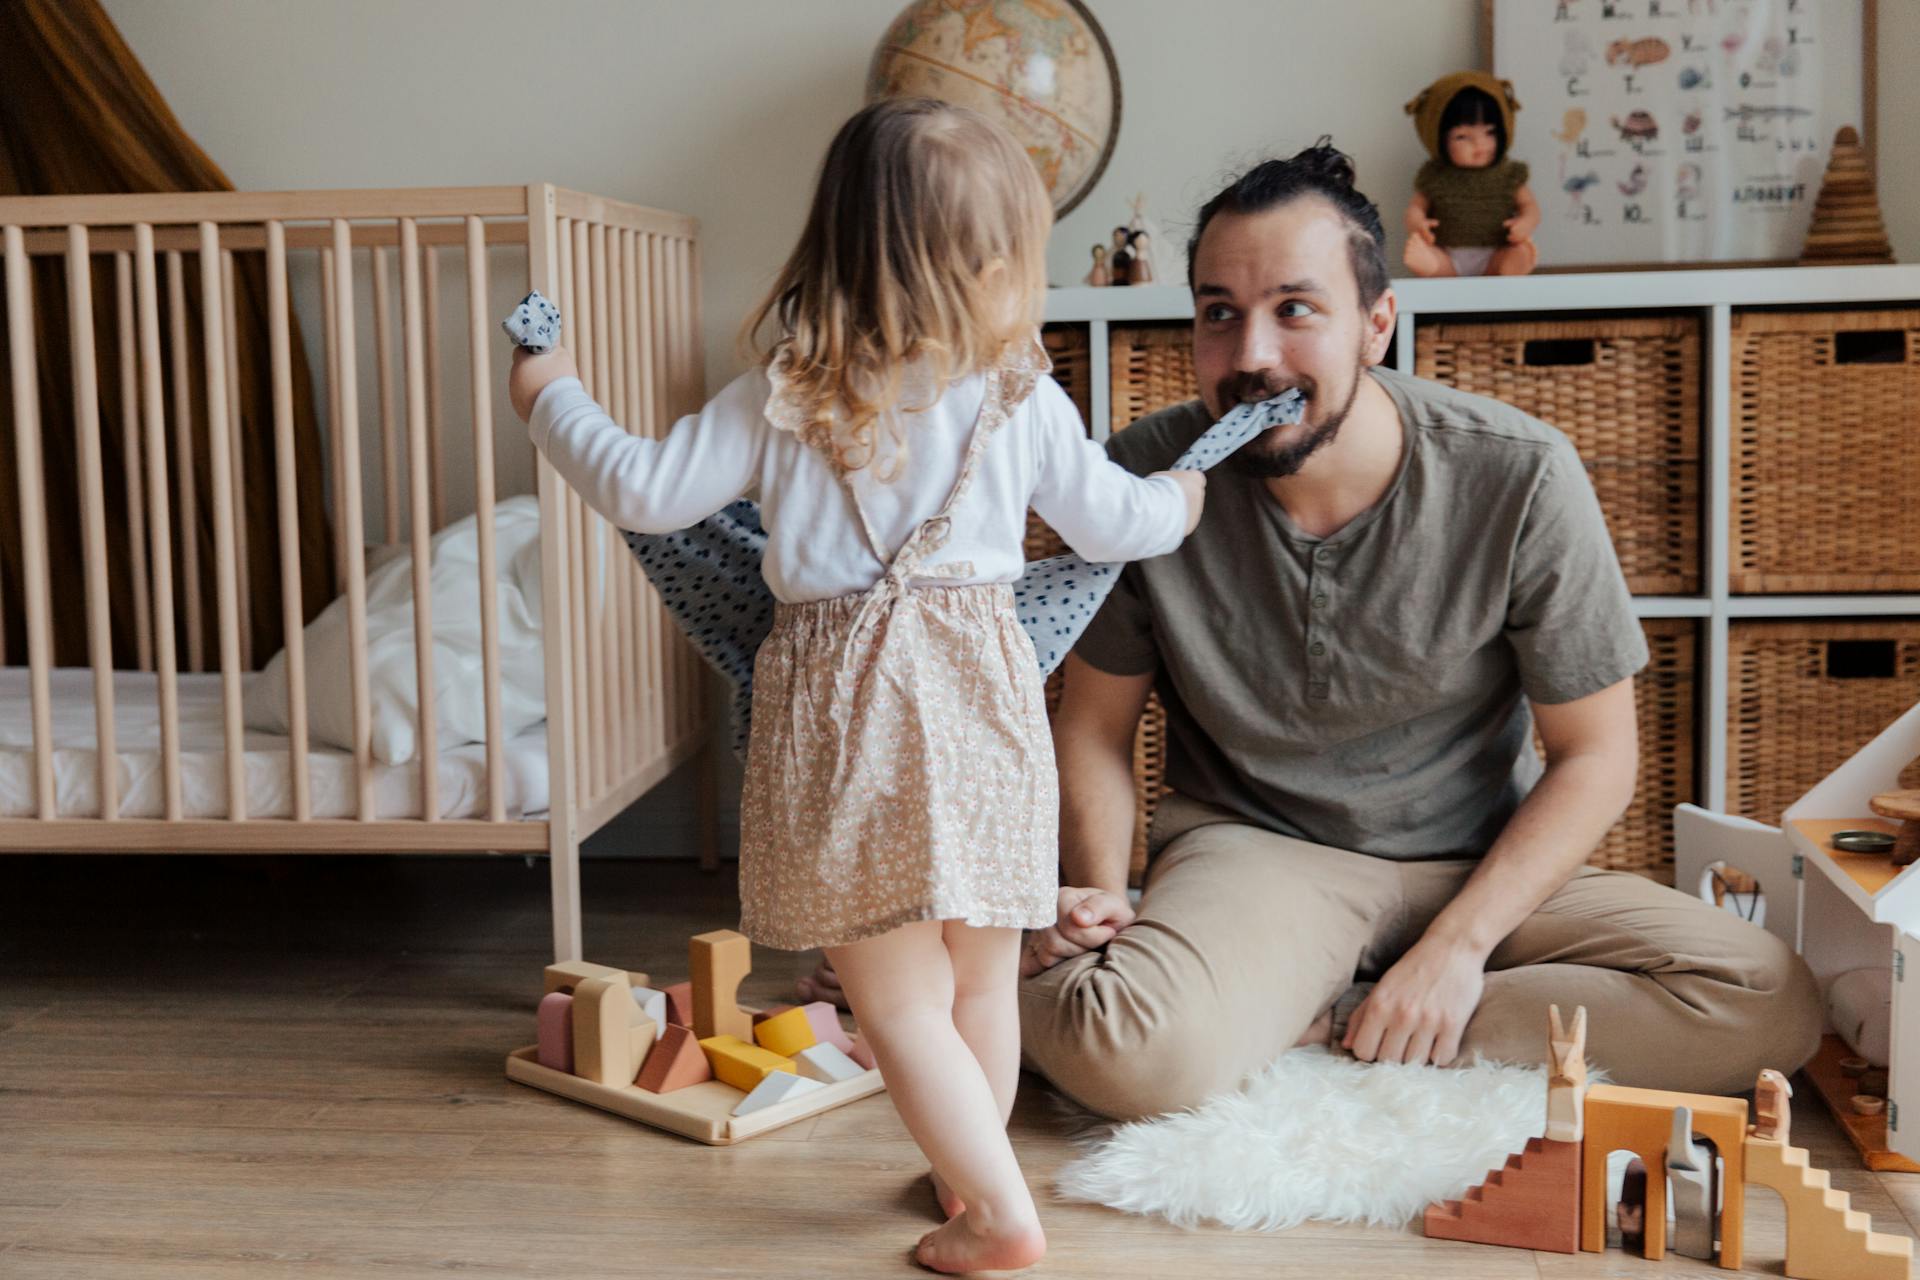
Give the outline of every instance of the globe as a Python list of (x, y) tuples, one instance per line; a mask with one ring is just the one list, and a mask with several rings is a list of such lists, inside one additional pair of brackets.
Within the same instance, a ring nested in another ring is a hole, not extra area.
[(1103, 31), (1079, 0), (917, 0), (898, 15), (877, 47), (869, 69), (867, 101), (896, 96), (928, 97), (967, 106), (999, 122), (1024, 146), (1046, 184), (1058, 216), (1072, 209), (1097, 182), (1113, 150), (1119, 126), (1121, 96), (1116, 64)]

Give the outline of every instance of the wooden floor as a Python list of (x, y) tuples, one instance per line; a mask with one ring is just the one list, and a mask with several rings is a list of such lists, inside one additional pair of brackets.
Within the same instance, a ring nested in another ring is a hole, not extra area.
[[(914, 1275), (903, 1253), (931, 1223), (920, 1158), (882, 1095), (727, 1150), (697, 1146), (505, 1081), (502, 1056), (530, 1039), (547, 942), (545, 868), (522, 860), (94, 858), (77, 856), (0, 861), (0, 1277), (534, 1276), (783, 1277)], [(1013, 1124), (1017, 1149), (1042, 1206), (1052, 1250), (1036, 1275), (1078, 1277), (1627, 1277), (1727, 1275), (1689, 1260), (1537, 1254), (1422, 1239), (1415, 1231), (1315, 1225), (1278, 1236), (1187, 1230), (1106, 1210), (1051, 1202), (1052, 1175), (1072, 1154), (1065, 1121), (1031, 1079)], [(678, 864), (589, 862), (584, 870), (589, 958), (678, 977), (689, 933), (734, 923), (732, 880)], [(1920, 1177), (1863, 1172), (1827, 1118), (1803, 1106), (1793, 1131), (1882, 1231), (1911, 1235), (1920, 1216)], [(1747, 1237), (1750, 1274), (1780, 1275), (1784, 1232), (1777, 1199), (1756, 1188)], [(745, 997), (779, 999), (811, 959), (761, 951)]]

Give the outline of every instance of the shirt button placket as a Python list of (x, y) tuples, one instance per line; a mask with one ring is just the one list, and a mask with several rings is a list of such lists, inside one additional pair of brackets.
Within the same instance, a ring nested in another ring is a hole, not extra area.
[(1307, 670), (1307, 698), (1312, 701), (1325, 701), (1329, 699), (1331, 655), (1328, 640), (1328, 616), (1330, 600), (1330, 586), (1334, 575), (1331, 565), (1335, 553), (1329, 547), (1321, 546), (1314, 549), (1308, 585)]

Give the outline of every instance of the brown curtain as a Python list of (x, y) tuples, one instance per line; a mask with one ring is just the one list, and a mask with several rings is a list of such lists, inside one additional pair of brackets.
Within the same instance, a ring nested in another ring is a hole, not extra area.
[[(232, 190), (232, 183), (183, 130), (97, 0), (0, 0), (0, 196)], [(79, 478), (64, 254), (31, 259), (55, 663), (87, 665)], [(236, 252), (234, 270), (239, 400), (236, 406), (242, 447), (248, 597), (254, 666), (261, 665), (283, 645), (271, 384), (268, 356), (264, 253)], [(191, 530), (183, 530), (165, 254), (156, 265), (160, 297), (177, 650), (182, 670), (188, 667), (183, 538), (197, 546), (205, 669), (218, 669), (212, 480), (207, 439), (198, 254), (185, 255), (192, 462), (197, 503)], [(123, 464), (117, 293), (113, 259), (95, 249), (92, 271), (114, 664), (131, 669), (137, 657), (127, 472)], [(307, 365), (296, 325), (291, 346), (303, 617), (310, 619), (335, 593), (322, 484), (321, 442)], [(0, 621), (8, 664), (25, 664), (24, 583), (10, 376), (11, 346), (0, 323)]]

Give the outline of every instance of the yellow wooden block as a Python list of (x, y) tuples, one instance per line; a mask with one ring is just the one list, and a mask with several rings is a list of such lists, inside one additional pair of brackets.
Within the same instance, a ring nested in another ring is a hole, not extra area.
[(559, 991), (574, 991), (581, 980), (594, 977), (619, 977), (626, 980), (628, 986), (646, 986), (649, 978), (643, 973), (635, 973), (586, 961), (566, 961), (547, 965), (544, 971), (544, 995)]
[(791, 1058), (818, 1043), (810, 1021), (804, 1009), (796, 1007), (761, 1022), (754, 1027), (755, 1038), (760, 1046), (782, 1057)]
[(749, 1093), (771, 1072), (778, 1070), (798, 1075), (795, 1063), (789, 1059), (730, 1035), (720, 1035), (700, 1040), (700, 1046), (707, 1056), (716, 1079)]

